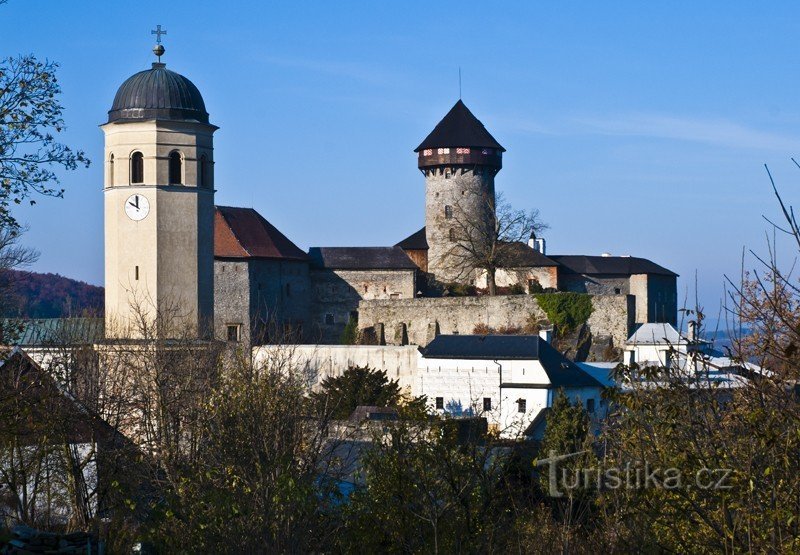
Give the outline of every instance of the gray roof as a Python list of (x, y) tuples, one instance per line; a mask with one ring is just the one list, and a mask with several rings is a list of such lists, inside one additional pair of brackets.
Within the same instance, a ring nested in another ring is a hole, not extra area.
[(528, 244), (521, 242), (504, 242), (500, 248), (501, 258), (500, 263), (501, 267), (510, 268), (552, 267), (558, 266), (558, 263), (530, 247)]
[(109, 121), (153, 119), (208, 122), (208, 116), (203, 99), (197, 87), (187, 78), (166, 68), (166, 63), (153, 63), (151, 69), (139, 72), (127, 79), (118, 89), (109, 113)]
[(104, 337), (104, 320), (100, 318), (51, 318), (47, 319), (7, 319), (2, 321), (4, 343), (29, 347), (48, 347), (76, 345), (87, 345), (101, 341)]
[(632, 345), (674, 345), (683, 344), (688, 341), (669, 323), (646, 323), (641, 325), (631, 337), (627, 340), (627, 344)]
[(312, 247), (309, 252), (313, 267), (318, 268), (348, 270), (417, 270), (418, 268), (400, 247)]
[(557, 262), (562, 269), (567, 273), (594, 275), (623, 275), (650, 274), (672, 276), (679, 275), (649, 260), (643, 258), (624, 256), (598, 256), (576, 255), (548, 255), (549, 258)]
[(427, 358), (453, 359), (496, 360), (538, 360), (547, 374), (551, 384), (557, 387), (601, 387), (600, 383), (559, 352), (546, 341), (536, 335), (438, 335), (422, 352), (422, 357)]
[(395, 245), (405, 250), (428, 250), (429, 248), (426, 236), (426, 227), (422, 227), (421, 229), (406, 238)]

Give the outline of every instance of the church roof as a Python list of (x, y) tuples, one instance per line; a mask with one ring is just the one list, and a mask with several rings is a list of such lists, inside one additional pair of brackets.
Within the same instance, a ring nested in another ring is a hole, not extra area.
[(187, 78), (166, 68), (166, 63), (153, 63), (151, 69), (139, 72), (130, 77), (119, 87), (109, 113), (109, 122), (151, 119), (194, 121), (208, 123), (209, 119), (203, 99), (197, 87)]
[[(423, 358), (485, 360), (538, 360), (544, 369), (551, 385), (558, 387), (601, 387), (600, 383), (559, 352), (546, 341), (535, 335), (438, 335), (423, 351)], [(507, 387), (514, 387), (510, 383)]]
[(487, 130), (484, 126), (472, 113), (460, 99), (415, 150), (416, 153), (423, 149), (443, 147), (471, 147), (492, 148), (506, 151)]
[(309, 254), (313, 266), (317, 268), (348, 270), (417, 270), (418, 268), (400, 247), (393, 247), (314, 247), (309, 250)]
[(251, 208), (217, 206), (215, 212), (214, 241), (214, 252), (215, 258), (249, 258), (282, 259), (301, 261), (308, 261), (306, 253), (299, 248), (255, 210)]
[(427, 250), (429, 248), (426, 237), (426, 227), (422, 227), (422, 228), (395, 245), (405, 250)]
[(595, 275), (603, 274), (620, 275), (650, 274), (671, 276), (679, 275), (647, 259), (627, 256), (597, 256), (575, 255), (548, 255), (551, 259), (555, 261), (568, 273)]

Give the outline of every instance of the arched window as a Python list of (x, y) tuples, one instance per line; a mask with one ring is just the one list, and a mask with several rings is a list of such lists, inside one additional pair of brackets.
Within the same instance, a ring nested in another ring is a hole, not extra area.
[(445, 218), (449, 220), (450, 219), (452, 219), (453, 213), (452, 206), (446, 204), (445, 209)]
[(176, 151), (172, 151), (169, 156), (169, 184), (182, 184), (182, 161), (180, 153)]
[(143, 159), (143, 154), (137, 151), (132, 154), (131, 159), (131, 173), (130, 182), (136, 184), (144, 182)]
[(208, 175), (207, 158), (204, 153), (200, 158), (198, 169), (199, 174), (198, 179), (198, 186), (204, 188), (208, 188)]
[(114, 156), (115, 155), (111, 154), (109, 160), (109, 178), (108, 185), (113, 187), (114, 183)]

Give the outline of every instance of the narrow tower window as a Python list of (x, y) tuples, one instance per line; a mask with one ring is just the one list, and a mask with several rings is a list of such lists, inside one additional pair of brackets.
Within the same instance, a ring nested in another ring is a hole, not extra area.
[(174, 151), (169, 154), (169, 184), (182, 184), (182, 162), (180, 152)]
[(208, 188), (207, 158), (205, 154), (203, 154), (200, 159), (199, 168), (199, 174), (198, 185), (203, 188)]
[(452, 219), (453, 213), (452, 206), (446, 204), (445, 209), (445, 219)]
[(114, 156), (115, 155), (111, 154), (109, 160), (109, 178), (108, 185), (113, 187), (114, 183)]
[(131, 159), (131, 177), (130, 182), (136, 184), (144, 182), (143, 173), (143, 154), (137, 151), (132, 154)]
[(451, 242), (455, 242), (456, 238), (455, 231), (453, 228), (450, 228), (449, 231), (449, 239)]

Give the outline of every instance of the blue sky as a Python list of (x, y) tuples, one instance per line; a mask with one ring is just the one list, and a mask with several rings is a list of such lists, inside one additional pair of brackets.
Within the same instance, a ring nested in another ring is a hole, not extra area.
[(800, 154), (800, 4), (792, 2), (360, 2), (239, 2), (161, 1), (115, 2), (12, 0), (0, 8), (0, 43), (4, 56), (30, 52), (59, 62), (69, 145), (85, 149), (95, 164), (64, 176), (66, 199), (46, 199), (17, 213), (31, 227), (24, 240), (42, 253), (36, 268), (102, 285), (102, 123), (119, 84), (153, 62), (151, 30), (159, 23), (169, 31), (165, 39), (167, 67), (187, 76), (202, 90), (212, 122), (221, 127), (215, 137), (217, 204), (255, 207), (301, 247), (393, 244), (423, 225), (424, 182), (412, 151), (458, 98), (458, 67), (463, 69), (463, 100), (508, 150), (496, 185), (517, 208), (538, 208), (548, 224), (548, 251), (554, 254), (628, 254), (647, 257), (681, 274), (679, 291), (692, 291), (696, 273), (700, 298), (710, 313), (718, 309), (724, 273), (737, 275), (743, 247), (764, 252), (764, 215), (778, 214), (762, 164), (769, 164), (788, 200), (796, 199), (800, 173), (789, 158)]

